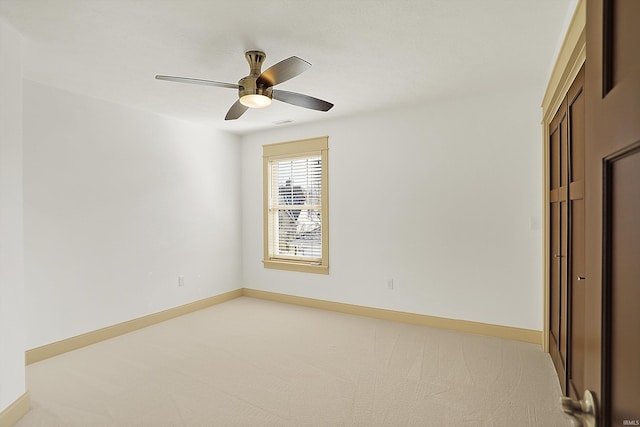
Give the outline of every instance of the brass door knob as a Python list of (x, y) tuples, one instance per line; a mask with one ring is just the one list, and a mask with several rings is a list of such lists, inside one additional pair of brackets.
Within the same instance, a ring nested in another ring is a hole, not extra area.
[(597, 427), (596, 408), (595, 401), (592, 392), (586, 389), (582, 400), (576, 400), (569, 397), (561, 397), (561, 405), (564, 412), (575, 420), (578, 426), (591, 427)]

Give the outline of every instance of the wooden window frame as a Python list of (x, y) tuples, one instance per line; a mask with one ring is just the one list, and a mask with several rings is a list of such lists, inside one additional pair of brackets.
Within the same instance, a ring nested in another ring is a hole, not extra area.
[[(329, 274), (329, 250), (328, 191), (328, 136), (314, 138), (273, 144), (263, 145), (263, 237), (264, 247), (263, 264), (264, 268), (321, 274)], [(271, 241), (269, 222), (269, 190), (271, 186), (270, 177), (270, 163), (275, 160), (281, 159), (319, 155), (321, 159), (321, 231), (322, 253), (319, 261), (313, 261), (286, 259), (275, 257), (270, 253)]]

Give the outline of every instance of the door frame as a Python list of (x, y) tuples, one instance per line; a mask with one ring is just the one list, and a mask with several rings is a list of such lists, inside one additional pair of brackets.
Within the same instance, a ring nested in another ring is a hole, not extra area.
[(543, 215), (544, 221), (543, 244), (543, 324), (542, 348), (545, 352), (549, 353), (550, 311), (550, 283), (549, 279), (550, 271), (550, 231), (549, 190), (550, 181), (549, 148), (549, 125), (568, 92), (570, 87), (584, 63), (586, 58), (586, 0), (579, 0), (560, 49), (549, 80), (542, 103), (543, 157), (544, 164), (543, 179)]

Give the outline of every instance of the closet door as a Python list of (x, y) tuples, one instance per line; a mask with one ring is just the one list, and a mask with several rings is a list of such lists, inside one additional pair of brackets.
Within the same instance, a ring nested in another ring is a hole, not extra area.
[(583, 284), (586, 280), (584, 270), (585, 237), (584, 178), (585, 116), (584, 67), (576, 77), (549, 128), (550, 178), (549, 198), (550, 224), (550, 278), (550, 317), (549, 350), (564, 394), (577, 396), (576, 387), (571, 385), (577, 381), (582, 388), (584, 341), (584, 319), (585, 313)]
[(569, 179), (568, 210), (569, 217), (568, 238), (568, 269), (567, 273), (568, 293), (568, 349), (567, 378), (568, 382), (566, 394), (573, 397), (582, 398), (584, 387), (585, 316), (585, 289), (586, 285), (585, 264), (585, 193), (584, 189), (585, 167), (585, 113), (584, 66), (575, 79), (567, 95), (568, 135), (569, 139), (568, 148), (568, 175)]
[(568, 166), (567, 157), (568, 152), (567, 135), (567, 105), (564, 101), (551, 123), (549, 128), (550, 178), (549, 198), (550, 224), (550, 275), (549, 279), (550, 287), (550, 317), (549, 352), (557, 372), (563, 392), (566, 388), (567, 348), (567, 282), (566, 278), (567, 264), (567, 229), (568, 225), (567, 210), (567, 170)]

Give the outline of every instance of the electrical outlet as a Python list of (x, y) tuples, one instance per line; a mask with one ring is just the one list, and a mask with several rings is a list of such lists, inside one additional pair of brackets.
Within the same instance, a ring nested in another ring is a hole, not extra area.
[(178, 276), (178, 286), (180, 287), (184, 286), (184, 276)]
[(393, 290), (394, 288), (394, 279), (390, 278), (392, 279), (387, 279), (387, 287), (389, 290)]

